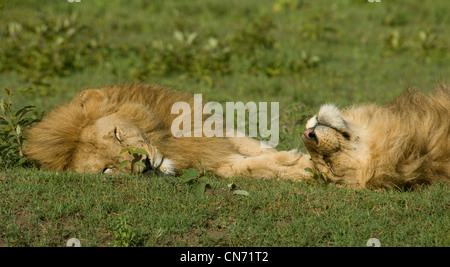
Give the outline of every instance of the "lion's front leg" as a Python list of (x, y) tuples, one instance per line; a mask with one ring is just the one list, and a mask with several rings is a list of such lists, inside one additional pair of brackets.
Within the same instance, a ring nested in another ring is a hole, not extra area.
[(255, 156), (231, 155), (224, 164), (217, 169), (217, 174), (224, 177), (229, 177), (239, 175), (248, 176), (258, 178), (276, 178), (298, 180), (311, 180), (311, 174), (304, 170), (307, 168), (313, 168), (309, 155), (303, 154), (295, 150), (291, 151), (283, 151)]

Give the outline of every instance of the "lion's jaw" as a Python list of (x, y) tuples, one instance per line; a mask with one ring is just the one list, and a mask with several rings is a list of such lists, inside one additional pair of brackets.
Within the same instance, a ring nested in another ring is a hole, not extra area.
[[(69, 169), (76, 172), (97, 173), (142, 173), (150, 170), (170, 174), (175, 174), (173, 163), (170, 159), (164, 158), (158, 149), (152, 145), (140, 129), (129, 121), (122, 119), (116, 114), (112, 114), (99, 119), (92, 124), (84, 128), (80, 134), (79, 144), (74, 154)], [(137, 150), (135, 149), (143, 149), (150, 155), (148, 156), (143, 153), (129, 153)], [(135, 164), (140, 161), (144, 164)], [(123, 166), (119, 167), (124, 162)]]
[(363, 145), (358, 134), (359, 130), (355, 127), (344, 120), (339, 111), (334, 105), (323, 105), (317, 115), (311, 118), (306, 125), (306, 130), (302, 133), (302, 138), (309, 153), (313, 161), (315, 168), (326, 177), (336, 182), (354, 183), (358, 187), (359, 179), (347, 179), (357, 176), (361, 165), (365, 161), (361, 157), (361, 152)]

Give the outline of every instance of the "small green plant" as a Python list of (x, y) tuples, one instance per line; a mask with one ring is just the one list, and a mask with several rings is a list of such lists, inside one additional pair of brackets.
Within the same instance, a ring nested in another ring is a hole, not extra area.
[(190, 185), (195, 195), (202, 198), (203, 197), (206, 190), (207, 189), (212, 187), (208, 181), (208, 177), (202, 173), (200, 173), (197, 169), (191, 168), (189, 169), (183, 170), (182, 173), (183, 173), (181, 177), (182, 181), (187, 184)]
[[(133, 146), (128, 146), (130, 147), (125, 148), (120, 151), (120, 154), (122, 154), (126, 152), (132, 155), (136, 158), (139, 157), (140, 154), (145, 155), (146, 155), (148, 158), (149, 154), (146, 150), (138, 148), (134, 148)], [(133, 170), (133, 168), (135, 165), (140, 166), (144, 168), (146, 168), (146, 164), (140, 161), (132, 161), (131, 170)], [(124, 160), (119, 164), (118, 169), (120, 170), (130, 161), (128, 160)]]
[(304, 169), (306, 170), (305, 171), (309, 172), (313, 175), (310, 177), (317, 181), (320, 177), (319, 171), (312, 170), (312, 169), (308, 167)]
[(404, 39), (400, 31), (396, 29), (397, 30), (392, 30), (386, 38), (385, 40), (387, 48), (391, 51), (397, 52), (405, 49)]
[(25, 116), (30, 112), (34, 110), (35, 106), (26, 106), (22, 107), (16, 112), (13, 111), (13, 96), (18, 93), (24, 92), (25, 90), (12, 91), (8, 88), (4, 88), (6, 98), (1, 98), (0, 103), (0, 134), (2, 137), (0, 141), (0, 167), (15, 166), (20, 166), (26, 161), (23, 150), (24, 136), (24, 129), (38, 120)]
[(114, 242), (113, 246), (116, 247), (134, 247), (137, 245), (137, 241), (136, 234), (134, 233), (130, 223), (129, 222), (130, 219), (129, 216), (120, 216), (114, 223), (113, 227), (114, 233)]
[[(197, 169), (191, 168), (189, 169), (182, 170), (182, 175), (181, 177), (182, 181), (190, 186), (194, 195), (200, 198), (203, 198), (207, 189), (209, 189), (212, 191), (217, 191), (224, 190), (223, 188), (217, 189), (213, 189), (217, 186), (212, 185), (206, 173), (206, 171), (200, 172)], [(226, 190), (230, 195), (250, 196), (250, 193), (248, 191), (237, 189), (239, 187), (234, 183), (229, 183)]]
[(331, 181), (326, 173), (321, 172), (318, 170), (314, 170), (308, 167), (304, 169), (306, 170), (304, 171), (310, 172), (312, 174), (311, 178), (317, 181), (322, 181), (326, 183), (327, 184)]

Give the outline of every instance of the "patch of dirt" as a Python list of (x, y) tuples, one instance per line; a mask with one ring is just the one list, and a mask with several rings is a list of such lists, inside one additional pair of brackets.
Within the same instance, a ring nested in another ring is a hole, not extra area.
[[(229, 238), (229, 234), (227, 229), (225, 228), (227, 227), (222, 226), (222, 223), (216, 221), (210, 218), (209, 218), (206, 223), (206, 227), (205, 232), (206, 236), (220, 243), (227, 243)], [(226, 244), (221, 244), (224, 245)]]
[(29, 222), (27, 213), (24, 211), (17, 211), (15, 214), (15, 221), (16, 225), (20, 228), (30, 229), (34, 226)]
[(196, 227), (191, 231), (186, 233), (178, 234), (172, 234), (168, 237), (169, 241), (167, 245), (171, 246), (177, 243), (185, 243), (186, 245), (187, 246), (192, 247), (196, 247), (200, 245), (199, 241), (199, 237), (198, 235), (199, 231)]
[(206, 232), (206, 233), (208, 237), (215, 239), (226, 239), (228, 236), (228, 232), (224, 229), (211, 229)]
[(196, 247), (202, 245), (201, 237), (206, 237), (213, 240), (218, 245), (224, 245), (228, 244), (229, 236), (228, 229), (224, 228), (217, 224), (213, 219), (210, 218), (206, 220), (206, 226), (203, 228), (192, 228), (189, 232), (178, 234), (172, 234), (167, 238), (166, 243), (161, 245), (169, 246), (178, 245), (183, 245), (191, 247)]
[(212, 196), (221, 196), (227, 198), (228, 198), (233, 195), (231, 191), (230, 193), (230, 190), (222, 189), (206, 189), (205, 194), (204, 192), (205, 197)]

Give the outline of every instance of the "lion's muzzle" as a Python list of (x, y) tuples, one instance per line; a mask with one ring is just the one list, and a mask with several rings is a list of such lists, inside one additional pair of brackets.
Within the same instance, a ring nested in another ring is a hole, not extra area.
[(307, 141), (313, 141), (317, 143), (318, 143), (318, 140), (315, 132), (315, 128), (309, 128), (304, 131), (302, 135), (304, 140)]

